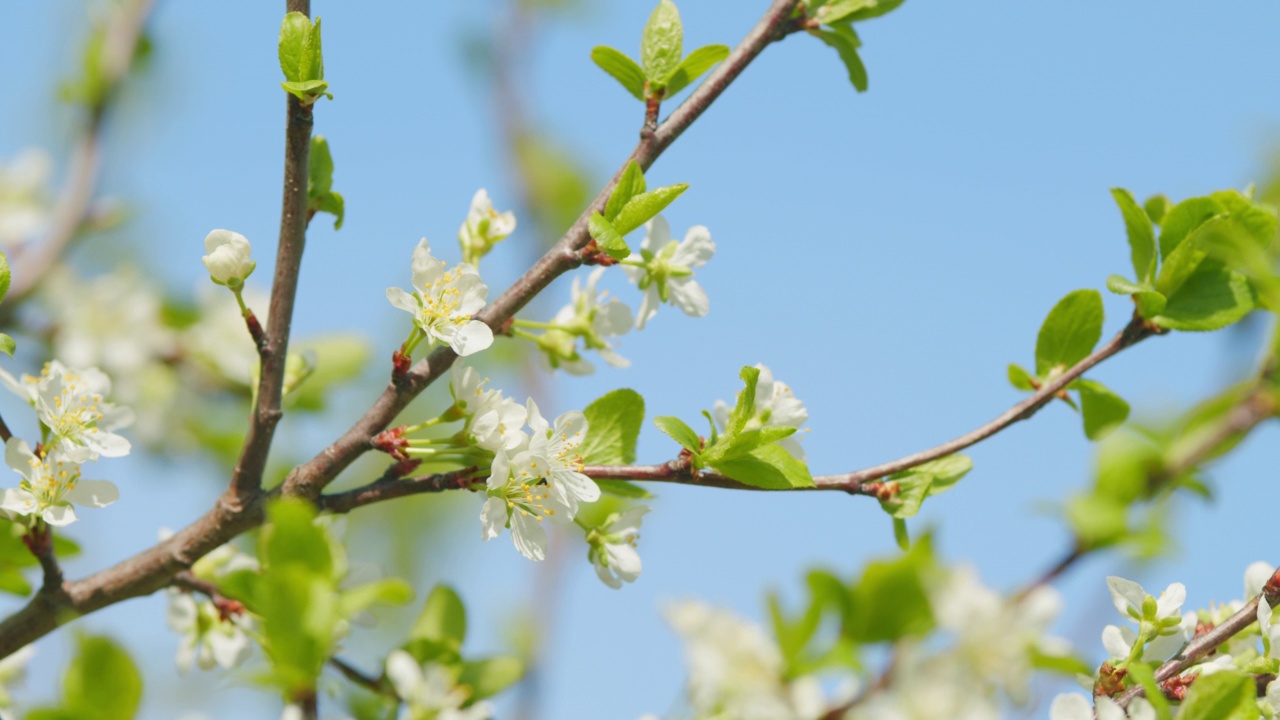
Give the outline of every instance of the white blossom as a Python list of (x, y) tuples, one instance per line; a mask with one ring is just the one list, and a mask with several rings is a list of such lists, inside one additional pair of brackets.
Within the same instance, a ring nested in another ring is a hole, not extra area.
[(542, 415), (531, 397), (527, 404), (530, 437), (529, 452), (543, 459), (546, 470), (544, 476), (552, 496), (562, 505), (568, 509), (569, 517), (575, 516), (580, 502), (592, 503), (600, 498), (600, 489), (592, 479), (581, 472), (583, 468), (583, 458), (577, 451), (586, 436), (588, 426), (585, 416), (579, 411), (566, 412), (557, 417), (552, 427)]
[[(229, 302), (213, 288), (203, 284), (195, 293), (199, 319), (184, 331), (181, 337), (181, 344), (184, 350), (217, 377), (247, 387), (252, 385), (260, 357), (237, 304)], [(269, 327), (269, 298), (265, 293), (249, 289), (241, 294), (247, 306), (262, 309), (254, 313), (263, 327)]]
[(462, 433), (472, 445), (491, 451), (504, 450), (513, 453), (524, 448), (528, 440), (522, 429), (527, 417), (526, 407), (503, 395), (500, 390), (484, 388), (488, 378), (483, 378), (471, 367), (461, 367), (461, 363), (455, 363), (451, 370), (451, 391), (455, 399), (455, 406), (466, 420)]
[(12, 689), (22, 684), (26, 677), (27, 665), (36, 652), (34, 645), (26, 645), (0, 660), (0, 709), (7, 709), (13, 707)]
[(1150, 620), (1159, 621), (1178, 616), (1186, 596), (1185, 586), (1181, 583), (1171, 583), (1156, 600), (1156, 612), (1154, 618), (1145, 618), (1144, 613), (1144, 603), (1148, 595), (1138, 583), (1117, 576), (1108, 576), (1107, 582), (1113, 603), (1122, 616), (1135, 620)]
[(386, 294), (392, 305), (414, 315), (415, 323), (432, 344), (437, 342), (449, 345), (459, 356), (467, 356), (488, 348), (493, 342), (492, 331), (486, 324), (471, 317), (485, 305), (488, 290), (474, 267), (468, 264), (460, 264), (451, 270), (446, 270), (444, 261), (434, 258), (431, 254), (428, 242), (424, 237), (415, 249), (412, 264), (414, 294), (399, 288), (388, 288)]
[(641, 573), (641, 560), (636, 548), (639, 537), (639, 531), (643, 516), (651, 509), (646, 506), (635, 506), (622, 513), (612, 513), (601, 527), (588, 532), (589, 556), (601, 581), (615, 589), (622, 587), (623, 582), (634, 582)]
[[(1183, 615), (1179, 624), (1167, 629), (1153, 639), (1147, 641), (1137, 659), (1163, 661), (1173, 656), (1194, 634), (1197, 621), (1195, 614), (1190, 612)], [(1102, 633), (1102, 644), (1112, 658), (1127, 659), (1133, 651), (1133, 646), (1138, 638), (1138, 633), (1130, 627), (1124, 626), (1106, 625)]]
[(473, 197), (468, 214), (458, 233), (459, 241), (462, 249), (464, 261), (474, 265), (492, 249), (494, 245), (504, 239), (516, 229), (516, 219), (513, 212), (498, 213), (494, 208), (486, 189), (480, 188)]
[[(750, 430), (765, 427), (796, 427), (798, 432), (776, 442), (797, 459), (805, 462), (806, 454), (800, 443), (800, 428), (807, 421), (808, 413), (802, 402), (795, 397), (788, 385), (775, 379), (770, 368), (758, 362), (755, 367), (760, 371), (756, 385), (754, 413), (743, 429)], [(722, 429), (726, 427), (732, 410), (731, 406), (722, 401), (717, 401), (713, 407), (713, 414)]]
[(530, 560), (541, 561), (546, 557), (547, 535), (541, 524), (546, 519), (568, 521), (573, 516), (543, 482), (546, 474), (545, 460), (527, 450), (510, 457), (501, 449), (495, 453), (487, 483), (487, 498), (481, 513), (482, 537), (486, 541), (496, 537), (509, 525), (513, 542), (518, 551)]
[(74, 372), (55, 359), (45, 365), (35, 383), (35, 407), (38, 418), (49, 430), (51, 437), (50, 444), (60, 444), (67, 455), (79, 462), (94, 460), (100, 456), (121, 457), (130, 453), (131, 446), (128, 440), (114, 432), (132, 423), (133, 415), (131, 411), (105, 401), (111, 390), (111, 380), (96, 367)]
[(624, 272), (645, 294), (636, 316), (636, 328), (641, 329), (655, 315), (660, 304), (671, 303), (690, 316), (697, 317), (705, 316), (709, 310), (709, 300), (704, 290), (694, 279), (693, 269), (705, 265), (715, 252), (715, 245), (707, 228), (699, 225), (689, 229), (683, 241), (671, 240), (669, 224), (661, 215), (646, 223), (646, 235), (642, 243), (640, 253), (634, 253), (622, 262)]
[(600, 266), (589, 274), (584, 287), (576, 276), (571, 287), (571, 302), (559, 310), (550, 324), (554, 327), (540, 338), (539, 344), (548, 356), (552, 367), (562, 367), (572, 374), (583, 375), (594, 371), (592, 364), (581, 357), (576, 346), (576, 338), (580, 336), (586, 349), (595, 350), (610, 365), (621, 368), (629, 367), (630, 361), (618, 354), (609, 339), (628, 333), (634, 323), (631, 309), (616, 298), (609, 298), (607, 291), (598, 290), (597, 285), (606, 269)]
[(249, 241), (241, 234), (223, 229), (215, 229), (208, 234), (204, 241), (206, 253), (202, 260), (214, 283), (234, 288), (240, 287), (256, 267), (256, 262), (251, 259), (251, 247)]
[(477, 702), (466, 708), (461, 707), (471, 697), (468, 688), (456, 685), (449, 671), (438, 663), (429, 663), (424, 669), (413, 656), (402, 650), (396, 650), (388, 655), (386, 663), (386, 674), (397, 694), (407, 707), (407, 720), (486, 720), (491, 717), (493, 710), (488, 702)]
[(167, 621), (169, 628), (181, 637), (176, 659), (177, 669), (183, 673), (188, 672), (194, 662), (201, 670), (210, 670), (217, 665), (227, 670), (237, 666), (248, 658), (252, 650), (248, 634), (249, 622), (245, 615), (235, 614), (223, 619), (214, 603), (206, 598), (198, 600), (189, 593), (171, 587), (168, 591)]
[[(1152, 705), (1143, 698), (1134, 698), (1128, 708), (1128, 713), (1109, 697), (1101, 696), (1096, 699), (1096, 720), (1155, 720), (1156, 714)], [(1054, 700), (1050, 709), (1050, 720), (1095, 720), (1095, 708), (1085, 696), (1075, 694), (1059, 694)]]
[(119, 496), (117, 487), (109, 481), (82, 479), (79, 464), (68, 459), (60, 448), (56, 448), (43, 459), (36, 457), (25, 441), (12, 436), (6, 443), (5, 462), (23, 477), (18, 489), (5, 489), (0, 509), (22, 516), (38, 516), (51, 525), (60, 526), (76, 521), (73, 504), (89, 507), (104, 507), (115, 502)]
[(29, 148), (16, 156), (7, 166), (0, 166), (0, 246), (10, 247), (19, 244), (44, 231), (48, 226), (51, 215), (51, 205), (48, 195), (48, 186), (53, 170), (53, 162), (48, 153), (38, 148)]

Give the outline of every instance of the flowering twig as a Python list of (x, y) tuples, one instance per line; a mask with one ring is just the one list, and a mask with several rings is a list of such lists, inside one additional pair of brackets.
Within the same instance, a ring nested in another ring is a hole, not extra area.
[[(147, 595), (168, 585), (173, 575), (190, 567), (199, 558), (238, 535), (259, 526), (264, 520), (265, 493), (255, 492), (269, 444), (267, 427), (276, 424), (269, 414), (261, 425), (255, 412), (253, 427), (258, 430), (248, 439), (233, 486), (208, 512), (168, 539), (83, 580), (65, 583), (65, 595), (54, 603), (39, 595), (0, 623), (0, 657), (4, 657), (54, 630), (60, 624), (129, 598)], [(457, 358), (452, 351), (444, 347), (418, 363), (400, 382), (391, 383), (354, 425), (311, 460), (292, 469), (282, 487), (269, 494), (319, 498), (321, 490), (369, 448), (372, 436), (381, 431)], [(760, 21), (728, 56), (653, 133), (644, 136), (628, 158), (647, 168), (699, 117), (762, 50), (791, 29), (787, 19), (799, 0), (774, 0)], [(590, 240), (586, 225), (592, 211), (603, 207), (626, 162), (560, 241), (478, 317), (497, 329), (558, 276), (580, 264), (579, 250)], [(290, 235), (289, 254), (278, 258), (277, 279), (283, 271), (289, 287), (274, 287), (268, 339), (287, 335), (302, 245), (300, 239)], [(294, 159), (292, 175), (305, 198), (305, 166), (296, 147), (285, 156)], [(292, 145), (298, 134), (292, 123), (301, 120), (290, 101), (288, 144)], [(259, 388), (259, 402), (271, 410), (272, 394)], [(276, 294), (285, 306), (277, 316)], [(305, 201), (298, 216), (305, 221)], [(259, 451), (249, 452), (250, 441)]]
[[(292, 94), (286, 96), (287, 117), (282, 208), (276, 263), (268, 314), (269, 321), (263, 341), (258, 343), (261, 360), (261, 369), (255, 405), (242, 451), (232, 477), (228, 500), (235, 504), (243, 504), (260, 490), (262, 478), (275, 429), (282, 415), (281, 404), (292, 317), (307, 226), (309, 149), (313, 120), (312, 106), (303, 104)], [(287, 0), (287, 11), (310, 15), (310, 0)]]
[(88, 116), (72, 155), (66, 183), (55, 204), (49, 233), (42, 242), (19, 256), (20, 265), (13, 274), (13, 281), (0, 312), (0, 321), (8, 321), (16, 307), (34, 291), (84, 228), (94, 220), (93, 193), (99, 176), (103, 126), (106, 114), (131, 66), (146, 22), (156, 0), (135, 0), (124, 4), (122, 12), (107, 22), (99, 73), (103, 88), (102, 94), (89, 108)]

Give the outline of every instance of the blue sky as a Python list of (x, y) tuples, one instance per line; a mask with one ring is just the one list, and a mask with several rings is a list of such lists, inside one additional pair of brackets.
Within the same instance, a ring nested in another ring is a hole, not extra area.
[[(692, 320), (666, 307), (643, 333), (622, 338), (633, 368), (553, 381), (537, 393), (551, 413), (579, 407), (616, 386), (637, 388), (653, 414), (694, 418), (717, 399), (732, 398), (740, 366), (764, 362), (807, 403), (812, 430), (804, 440), (814, 472), (850, 471), (935, 444), (987, 421), (1019, 398), (1004, 379), (1007, 362), (1030, 363), (1039, 322), (1060, 296), (1126, 270), (1129, 255), (1111, 186), (1180, 198), (1263, 180), (1280, 127), (1280, 96), (1270, 86), (1280, 5), (1255, 1), (1208, 9), (1193, 3), (911, 2), (861, 29), (871, 92), (854, 93), (832, 51), (804, 35), (770, 48), (649, 171), (650, 184), (691, 183), (667, 215), (676, 234), (697, 223), (710, 227), (718, 255), (698, 276), (712, 299), (710, 316)], [(316, 3), (323, 20), (327, 76), (336, 100), (317, 105), (316, 130), (330, 139), (349, 216), (341, 232), (317, 221), (309, 234), (295, 327), (300, 335), (353, 328), (367, 333), (380, 360), (402, 339), (404, 318), (384, 301), (385, 287), (407, 284), (411, 249), (424, 234), (453, 259), (453, 240), (474, 189), (487, 186), (500, 208), (515, 204), (488, 88), (467, 65), (464, 38), (496, 23), (501, 3)], [(871, 501), (832, 494), (767, 495), (662, 486), (642, 539), (643, 577), (616, 592), (597, 582), (579, 545), (567, 553), (559, 602), (537, 612), (556, 629), (542, 699), (545, 718), (630, 717), (669, 709), (684, 677), (678, 645), (657, 614), (663, 602), (697, 596), (760, 619), (764, 588), (797, 591), (807, 566), (822, 565), (846, 575), (893, 546), (889, 521)], [(125, 234), (147, 270), (175, 292), (187, 294), (203, 275), (201, 238), (213, 227), (231, 227), (253, 240), (265, 284), (278, 220), (284, 119), (275, 46), (280, 7), (243, 0), (212, 5), (160, 1), (154, 24), (155, 66), (128, 91), (108, 130), (105, 191), (126, 201), (137, 217)], [(1063, 553), (1068, 536), (1042, 504), (1088, 482), (1092, 450), (1068, 407), (1055, 406), (971, 451), (977, 468), (954, 491), (929, 502), (913, 528), (935, 527), (943, 556), (977, 564), (988, 584), (1014, 588)], [(640, 106), (587, 60), (591, 46), (606, 43), (635, 54), (648, 3), (596, 3), (578, 17), (542, 24), (523, 78), (538, 123), (572, 148), (599, 181), (613, 171), (634, 145)], [(1220, 494), (1213, 505), (1183, 503), (1177, 508), (1178, 553), (1140, 572), (1149, 589), (1185, 581), (1191, 606), (1238, 596), (1244, 566), (1260, 558), (1274, 563), (1270, 493), (1275, 478), (1275, 428), (1264, 428), (1213, 472)], [(65, 156), (71, 126), (52, 89), (70, 67), (85, 26), (79, 2), (9, 3), (0, 11), (0, 67), (10, 68), (0, 99), (0, 160), (32, 144)], [(475, 650), (499, 650), (510, 618), (532, 591), (535, 569), (503, 541), (479, 543), (477, 498), (423, 500), (413, 507), (453, 516), (446, 548), (384, 548), (457, 585), (473, 612)], [(68, 571), (77, 577), (147, 546), (160, 526), (180, 526), (206, 508), (222, 482), (214, 467), (176, 468), (135, 459), (115, 470), (123, 501), (86, 517), (74, 534), (94, 544)], [(1092, 374), (1131, 401), (1138, 417), (1157, 418), (1230, 381), (1253, 351), (1237, 334), (1158, 337), (1124, 353)], [(276, 701), (246, 689), (215, 706), (203, 677), (176, 682), (159, 597), (125, 603), (77, 624), (121, 636), (145, 663), (149, 692), (145, 718), (172, 718), (181, 698), (214, 719)], [(1120, 556), (1089, 559), (1060, 584), (1071, 607), (1060, 628), (1096, 659), (1107, 612), (1103, 575), (1133, 570)], [(767, 3), (682, 2), (687, 48), (715, 41), (735, 45)], [(280, 438), (302, 457), (318, 451), (379, 388), (376, 381), (345, 396), (329, 425), (285, 427)], [(520, 273), (533, 237), (526, 226), (486, 261), (485, 277), (495, 292)], [(44, 639), (29, 687), (31, 697), (51, 696), (67, 638)], [(641, 462), (666, 461), (676, 448), (650, 425), (640, 437)], [(1129, 300), (1107, 295), (1108, 336), (1125, 322)], [(616, 273), (605, 282), (634, 307), (640, 298)], [(567, 277), (549, 288), (549, 309), (568, 299)], [(373, 651), (353, 639), (353, 656), (371, 667)]]

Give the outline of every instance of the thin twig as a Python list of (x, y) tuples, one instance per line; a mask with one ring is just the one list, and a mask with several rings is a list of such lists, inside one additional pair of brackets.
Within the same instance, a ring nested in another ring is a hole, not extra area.
[[(255, 408), (251, 417), (243, 448), (232, 477), (230, 492), (232, 503), (243, 504), (259, 491), (275, 429), (282, 415), (281, 403), (291, 324), (307, 228), (307, 199), (309, 153), (313, 119), (312, 106), (302, 104), (296, 96), (286, 95), (286, 135), (282, 205), (276, 263), (264, 340), (260, 345), (261, 368)], [(287, 0), (287, 10), (310, 15), (310, 0)]]
[(399, 479), (381, 478), (373, 483), (350, 490), (321, 496), (317, 502), (321, 510), (331, 513), (344, 513), (366, 505), (416, 494), (444, 492), (450, 490), (470, 489), (476, 469), (472, 467), (455, 471), (412, 478)]
[(337, 656), (331, 656), (328, 662), (332, 666), (351, 682), (361, 686), (376, 694), (395, 697), (394, 691), (384, 682), (384, 676), (376, 677), (366, 674), (343, 659)]

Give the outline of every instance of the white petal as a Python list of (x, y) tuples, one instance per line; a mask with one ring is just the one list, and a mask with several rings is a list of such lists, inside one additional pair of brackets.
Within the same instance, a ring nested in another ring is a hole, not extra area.
[(1174, 634), (1161, 636), (1152, 641), (1144, 647), (1143, 659), (1161, 661), (1167, 660), (1180, 650), (1186, 642), (1187, 638), (1183, 632), (1175, 632)]
[(75, 487), (63, 496), (68, 501), (85, 507), (105, 507), (119, 500), (119, 492), (117, 487), (114, 483), (104, 480), (92, 480), (80, 479)]
[(1140, 619), (1142, 612), (1142, 608), (1146, 593), (1138, 583), (1116, 576), (1108, 576), (1107, 583), (1113, 603), (1118, 611), (1125, 617), (1135, 616)]
[(1127, 639), (1124, 637), (1123, 630), (1129, 630), (1129, 628), (1122, 629), (1114, 625), (1107, 625), (1102, 632), (1102, 643), (1110, 658), (1127, 658), (1132, 649), (1132, 643), (1135, 638), (1131, 637)]
[(513, 541), (518, 551), (527, 558), (534, 561), (542, 561), (545, 557), (547, 545), (547, 537), (545, 531), (536, 519), (519, 511), (512, 513), (512, 534)]
[(73, 522), (77, 519), (73, 508), (69, 505), (57, 505), (46, 507), (41, 514), (44, 520), (51, 525), (58, 526), (64, 526)]
[(622, 580), (626, 582), (634, 582), (640, 574), (642, 566), (641, 559), (637, 551), (628, 544), (611, 544), (606, 545), (605, 550), (609, 557), (609, 564), (611, 568), (618, 576)]
[(408, 653), (402, 650), (395, 650), (388, 655), (386, 662), (386, 674), (400, 697), (405, 699), (412, 698), (418, 689), (424, 682), (424, 677), (422, 669), (414, 658)]
[(505, 527), (507, 519), (506, 505), (500, 498), (491, 497), (486, 500), (480, 517), (482, 524), (482, 539), (486, 541), (498, 536)]
[(38, 502), (31, 493), (20, 489), (6, 489), (0, 504), (0, 509), (22, 515), (32, 515), (38, 510)]
[(643, 330), (647, 321), (657, 314), (657, 309), (661, 302), (656, 285), (650, 285), (645, 291), (639, 308), (636, 315), (636, 326), (637, 330)]
[(617, 368), (625, 368), (630, 367), (631, 363), (629, 359), (623, 357), (611, 349), (605, 348), (597, 351), (601, 358), (605, 360), (610, 365)]
[(671, 259), (672, 265), (682, 265), (686, 267), (701, 267), (714, 255), (715, 245), (711, 238), (710, 231), (704, 226), (698, 225), (690, 228), (686, 234), (685, 238)]
[(593, 563), (596, 573), (600, 580), (608, 586), (614, 589), (620, 589), (623, 584), (621, 580), (614, 576), (609, 568), (599, 561), (598, 556), (593, 556)]
[(1186, 590), (1184, 584), (1175, 582), (1171, 584), (1162, 592), (1157, 601), (1157, 618), (1163, 618), (1170, 617), (1177, 614), (1185, 600), (1186, 596)]
[(389, 287), (386, 291), (386, 296), (388, 300), (393, 306), (411, 313), (416, 317), (419, 309), (419, 305), (415, 296), (398, 287)]
[(599, 336), (610, 337), (626, 334), (631, 328), (634, 322), (632, 311), (628, 306), (617, 299), (613, 299), (601, 306), (593, 322), (593, 329)]
[(634, 534), (639, 531), (642, 521), (643, 516), (651, 510), (649, 506), (636, 505), (623, 512), (617, 520), (610, 524), (606, 531), (610, 534)]
[(5, 446), (5, 460), (7, 465), (28, 480), (32, 480), (33, 469), (31, 463), (35, 461), (34, 455), (25, 441), (16, 437), (10, 437)]
[(123, 437), (113, 433), (97, 430), (90, 432), (86, 445), (97, 451), (101, 456), (113, 458), (127, 456), (131, 450), (131, 443)]
[(468, 356), (484, 350), (491, 346), (494, 340), (492, 331), (487, 324), (477, 320), (471, 320), (457, 330), (449, 344), (459, 356)]
[(560, 498), (566, 505), (574, 506), (577, 504), (570, 501), (570, 497), (574, 500), (590, 503), (599, 499), (601, 492), (597, 484), (589, 477), (579, 472), (562, 470), (554, 472), (552, 476), (553, 489), (563, 488), (563, 493)]
[(673, 303), (687, 315), (694, 317), (702, 317), (707, 315), (709, 311), (709, 299), (702, 287), (692, 277), (680, 277), (669, 280), (668, 285)]
[(1097, 720), (1125, 720), (1126, 716), (1124, 710), (1110, 698), (1105, 696), (1101, 696), (1096, 699), (1096, 712)]
[(1157, 714), (1150, 702), (1140, 696), (1133, 699), (1127, 709), (1128, 717), (1132, 720), (1157, 720)]
[(214, 660), (223, 668), (230, 669), (237, 666), (246, 660), (250, 654), (251, 650), (248, 640), (244, 633), (238, 629), (231, 632), (225, 632), (221, 629), (216, 629), (207, 636)]
[(641, 246), (644, 249), (656, 251), (664, 247), (670, 240), (670, 228), (668, 223), (660, 214), (652, 219), (645, 225), (646, 233)]
[(1269, 563), (1260, 561), (1250, 564), (1244, 574), (1244, 600), (1260, 595), (1264, 585), (1268, 581), (1276, 568)]

